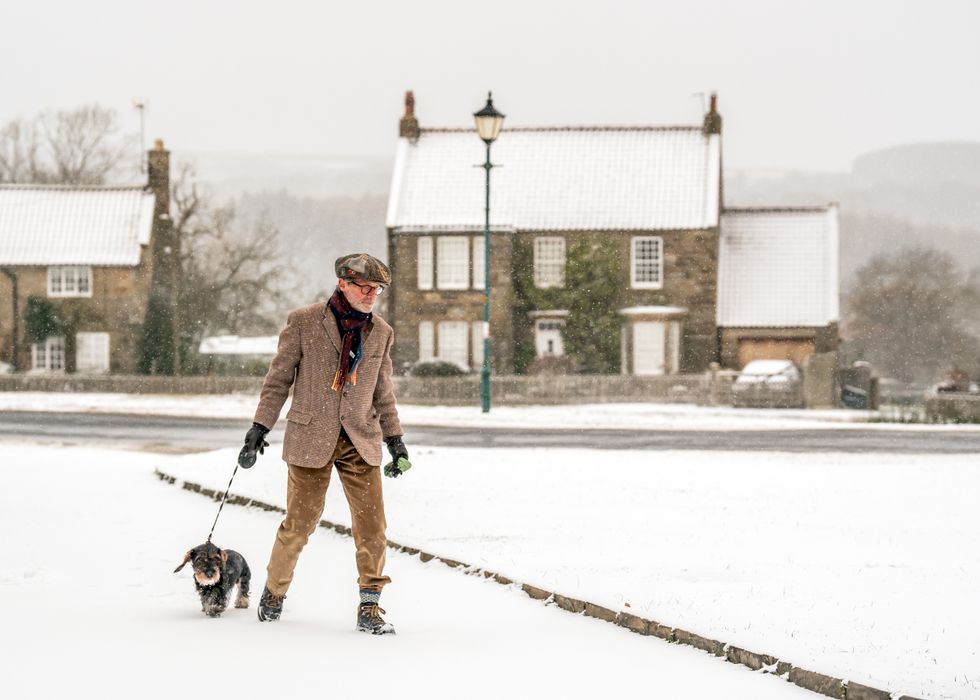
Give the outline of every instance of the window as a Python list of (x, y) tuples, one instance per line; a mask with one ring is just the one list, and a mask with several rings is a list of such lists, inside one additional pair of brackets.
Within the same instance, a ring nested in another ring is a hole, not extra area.
[(32, 359), (32, 370), (37, 371), (60, 371), (64, 370), (64, 339), (59, 336), (52, 336), (47, 338), (45, 342), (31, 345)]
[(469, 237), (463, 236), (443, 236), (437, 238), (437, 284), (439, 289), (467, 289), (469, 285)]
[(431, 237), (420, 237), (417, 242), (417, 260), (418, 282), (418, 289), (423, 290), (431, 290), (433, 287), (433, 246)]
[(662, 249), (662, 237), (637, 237), (632, 238), (631, 263), (631, 287), (636, 288), (642, 288), (657, 289), (662, 288), (663, 262)]
[(76, 364), (78, 372), (105, 373), (109, 371), (109, 333), (81, 332), (76, 335)]
[(485, 285), (485, 242), (483, 236), (475, 236), (472, 239), (473, 280), (471, 288), (476, 289), (483, 290)]
[(472, 323), (472, 340), (473, 346), (472, 351), (474, 368), (482, 368), (483, 361), (484, 339), (484, 322), (481, 320)]
[(92, 297), (92, 274), (91, 267), (81, 266), (56, 266), (48, 268), (48, 297)]
[(564, 286), (565, 268), (565, 239), (560, 237), (539, 237), (534, 239), (534, 285), (539, 288), (558, 287)]
[(438, 323), (438, 360), (454, 363), (463, 369), (469, 370), (468, 342), (469, 338), (469, 323), (462, 321), (443, 321)]
[(564, 319), (542, 318), (535, 321), (535, 341), (536, 353), (538, 357), (551, 356), (560, 356), (564, 355), (562, 332), (565, 323)]
[(419, 324), (419, 362), (428, 362), (434, 359), (434, 329), (432, 321), (421, 321)]

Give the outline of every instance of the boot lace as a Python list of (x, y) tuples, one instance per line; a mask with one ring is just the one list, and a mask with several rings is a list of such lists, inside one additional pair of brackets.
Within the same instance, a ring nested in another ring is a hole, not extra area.
[(379, 620), (384, 622), (381, 616), (382, 614), (386, 614), (386, 611), (376, 604), (367, 604), (362, 606), (362, 612), (373, 619)]

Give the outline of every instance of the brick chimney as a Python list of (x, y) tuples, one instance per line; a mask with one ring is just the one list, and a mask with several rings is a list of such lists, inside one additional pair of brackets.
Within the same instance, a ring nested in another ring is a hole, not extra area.
[(159, 219), (161, 214), (169, 214), (170, 190), (170, 152), (165, 149), (162, 139), (156, 139), (153, 148), (148, 151), (148, 188), (153, 191), (156, 201), (154, 220)]
[(717, 111), (717, 93), (712, 93), (710, 97), (710, 106), (709, 110), (705, 115), (703, 125), (703, 132), (706, 136), (713, 134), (721, 134), (722, 128), (722, 117)]
[(414, 141), (418, 139), (420, 134), (420, 130), (418, 121), (414, 113), (415, 99), (412, 91), (405, 92), (405, 112), (400, 120), (399, 127), (399, 136), (403, 138), (407, 138)]

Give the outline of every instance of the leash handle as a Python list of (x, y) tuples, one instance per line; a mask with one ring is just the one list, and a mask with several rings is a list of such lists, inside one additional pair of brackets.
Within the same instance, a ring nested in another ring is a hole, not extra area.
[(217, 522), (226, 500), (233, 480), (239, 467), (236, 461), (236, 465), (223, 496), (217, 513), (210, 532), (207, 538), (207, 542), (210, 543)]

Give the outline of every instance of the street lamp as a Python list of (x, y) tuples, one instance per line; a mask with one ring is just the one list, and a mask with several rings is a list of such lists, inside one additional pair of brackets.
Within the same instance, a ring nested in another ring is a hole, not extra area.
[(481, 376), (481, 394), (482, 412), (487, 413), (490, 409), (489, 323), (490, 319), (490, 171), (495, 166), (491, 163), (490, 154), (491, 145), (500, 133), (505, 115), (495, 109), (492, 100), (492, 92), (488, 92), (487, 105), (473, 114), (478, 134), (486, 145), (486, 159), (483, 166), (485, 170), (485, 216), (484, 239), (484, 287), (483, 362)]

